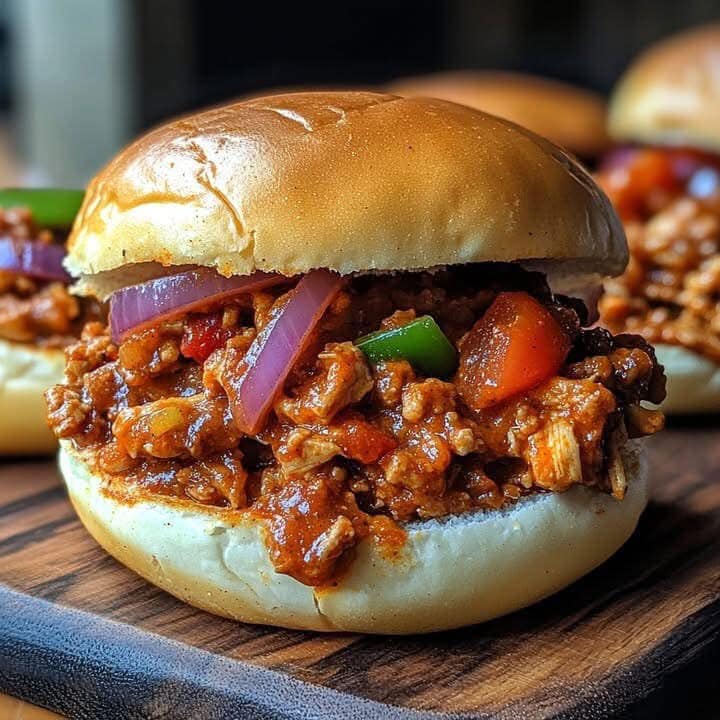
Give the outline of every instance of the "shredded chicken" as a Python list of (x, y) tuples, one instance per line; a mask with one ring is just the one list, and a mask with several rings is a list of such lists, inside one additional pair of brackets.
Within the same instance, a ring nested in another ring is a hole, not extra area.
[(304, 383), (294, 390), (293, 397), (283, 397), (276, 403), (275, 410), (280, 417), (284, 417), (298, 424), (329, 424), (338, 412), (350, 405), (358, 402), (373, 388), (374, 384), (368, 364), (362, 352), (350, 342), (328, 344), (318, 358), (316, 372)]
[[(643, 409), (639, 402), (662, 400), (664, 376), (651, 348), (639, 338), (579, 329), (579, 313), (551, 297), (541, 276), (510, 268), (483, 265), (461, 270), (352, 278), (334, 300), (295, 362), (261, 429), (244, 435), (234, 415), (250, 349), (289, 297), (289, 283), (133, 333), (116, 346), (101, 323), (88, 324), (79, 341), (67, 349), (66, 383), (47, 392), (49, 421), (58, 437), (69, 438), (103, 476), (112, 490), (164, 495), (216, 507), (247, 510), (266, 523), (266, 540), (275, 569), (311, 586), (332, 583), (371, 528), (384, 527), (383, 536), (402, 542), (403, 533), (396, 523), (483, 508), (499, 508), (533, 492), (564, 491), (578, 483), (622, 497), (627, 483), (615, 443), (624, 425), (631, 436), (655, 432), (663, 421), (657, 411)], [(370, 331), (400, 327), (421, 314), (431, 314), (456, 349), (495, 298), (506, 288), (530, 293), (569, 350), (536, 384), (503, 396), (492, 405), (469, 409), (466, 396), (458, 391), (458, 373), (448, 377), (427, 377), (402, 359), (371, 365), (353, 341)]]

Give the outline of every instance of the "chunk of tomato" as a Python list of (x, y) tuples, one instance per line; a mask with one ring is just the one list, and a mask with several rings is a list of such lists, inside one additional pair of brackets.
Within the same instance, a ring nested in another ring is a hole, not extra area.
[(459, 367), (456, 377), (456, 385), (463, 400), (472, 408), (478, 411), (498, 403), (514, 395), (531, 389), (558, 372), (570, 349), (570, 339), (549, 310), (526, 292), (504, 292), (499, 295), (461, 342)]
[(352, 414), (348, 414), (331, 428), (330, 434), (345, 456), (365, 464), (375, 463), (384, 455), (397, 447), (397, 443), (394, 438), (353, 412)]
[(192, 316), (187, 322), (181, 343), (180, 350), (183, 355), (202, 364), (217, 349), (225, 345), (231, 334), (222, 324), (222, 313), (212, 313), (212, 314)]

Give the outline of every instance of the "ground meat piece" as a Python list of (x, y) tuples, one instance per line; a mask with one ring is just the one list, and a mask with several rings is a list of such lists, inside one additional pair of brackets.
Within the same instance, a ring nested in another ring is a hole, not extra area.
[[(596, 328), (581, 333), (569, 358), (570, 362), (562, 372), (567, 377), (577, 379), (591, 379), (604, 385), (622, 398), (625, 404), (635, 404), (643, 399), (659, 405), (665, 397), (665, 378), (662, 366), (657, 363), (654, 349), (640, 336), (623, 334), (614, 336), (604, 329)], [(582, 357), (582, 360), (573, 362), (574, 357)]]
[(30, 278), (5, 270), (0, 270), (0, 293), (11, 293), (18, 297), (23, 298), (35, 293), (39, 288), (39, 283)]
[(643, 392), (643, 385), (646, 386), (654, 367), (652, 359), (641, 349), (618, 348), (609, 355), (592, 357), (571, 365), (565, 369), (564, 375), (573, 379), (591, 379), (613, 389), (617, 394), (621, 394), (626, 397), (628, 393), (633, 395), (633, 400), (637, 401)]
[(341, 449), (333, 440), (307, 428), (299, 427), (290, 427), (282, 436), (282, 440), (275, 445), (275, 455), (282, 468), (284, 475), (289, 476), (305, 473), (328, 462), (334, 457), (341, 454)]
[(118, 349), (111, 339), (106, 326), (99, 322), (91, 322), (84, 327), (79, 341), (69, 346), (65, 351), (66, 361), (65, 373), (67, 384), (71, 386), (82, 386), (85, 374), (108, 362), (112, 362), (117, 359)]
[(275, 405), (275, 410), (278, 415), (289, 419), (298, 424), (329, 424), (338, 412), (350, 405), (359, 402), (373, 387), (373, 380), (365, 357), (361, 351), (350, 342), (329, 344), (319, 356), (314, 374), (300, 386), (293, 389), (291, 397), (282, 397)]
[(132, 457), (142, 455), (159, 458), (166, 458), (190, 456), (197, 458), (236, 446), (241, 436), (235, 428), (226, 399), (218, 397), (212, 398), (202, 394), (186, 398), (167, 398), (122, 410), (113, 424), (112, 431), (120, 446)]
[(119, 349), (119, 358), (120, 370), (125, 380), (130, 386), (143, 384), (147, 378), (173, 370), (176, 366), (180, 356), (180, 344), (182, 337), (183, 327), (175, 323), (169, 323), (158, 327), (145, 329), (131, 335), (123, 341)]
[(201, 460), (181, 469), (177, 473), (177, 482), (183, 486), (187, 495), (196, 501), (205, 504), (219, 504), (226, 505), (234, 509), (242, 508), (247, 506), (246, 486), (248, 475), (242, 464), (242, 454), (237, 451), (230, 451), (207, 459)]
[(534, 484), (538, 487), (556, 492), (563, 492), (583, 481), (583, 470), (579, 445), (573, 425), (565, 419), (556, 419), (545, 422), (541, 428), (529, 436), (523, 458), (528, 464)]
[[(383, 472), (374, 475), (371, 484), (376, 504), (387, 507), (396, 519), (408, 519), (416, 515), (427, 516), (447, 512), (447, 505), (436, 500), (445, 495), (448, 487), (447, 472), (454, 457), (463, 456), (481, 449), (482, 445), (473, 422), (458, 413), (456, 389), (452, 384), (435, 379), (418, 382), (413, 380), (414, 376), (403, 372), (401, 365), (387, 363), (383, 371), (386, 378), (407, 379), (400, 392), (399, 404), (385, 415), (385, 421), (399, 443), (398, 448), (384, 455), (379, 462)], [(389, 369), (401, 372), (387, 374)]]
[[(124, 495), (128, 491), (153, 496), (159, 495), (180, 498), (215, 507), (239, 509), (247, 506), (250, 477), (244, 466), (242, 451), (234, 450), (209, 455), (200, 460), (185, 461), (176, 459), (167, 460), (143, 458), (133, 460), (113, 442), (103, 446), (103, 452), (98, 455), (96, 469), (106, 475), (108, 492)], [(108, 469), (98, 464), (107, 462), (118, 470), (120, 476), (107, 475)]]
[(627, 332), (638, 333), (650, 342), (680, 345), (706, 356), (715, 362), (720, 362), (720, 209), (719, 203), (706, 203), (685, 195), (670, 201), (646, 222), (634, 221), (628, 223), (626, 228), (631, 255), (630, 263), (624, 275), (606, 282), (606, 294), (600, 301), (601, 322), (615, 333)]
[(65, 349), (66, 362), (65, 373), (67, 384), (53, 387), (46, 391), (45, 398), (48, 409), (48, 423), (58, 437), (83, 436), (83, 442), (104, 439), (109, 417), (111, 422), (115, 414), (115, 408), (126, 400), (121, 379), (116, 371), (117, 347), (113, 344), (102, 323), (93, 322), (87, 324), (79, 340)]
[(309, 585), (320, 585), (328, 582), (339, 570), (352, 547), (369, 533), (367, 516), (360, 512), (352, 493), (344, 490), (345, 473), (338, 467), (327, 471), (320, 471), (290, 480), (274, 491), (270, 485), (253, 507), (253, 512), (265, 521), (268, 529), (268, 548), (275, 569)]
[(48, 425), (58, 438), (68, 438), (81, 433), (91, 407), (83, 401), (78, 391), (65, 385), (57, 385), (48, 389), (45, 394), (45, 399), (47, 407), (47, 417)]
[(93, 408), (95, 412), (107, 414), (107, 419), (112, 423), (120, 409), (127, 406), (128, 398), (127, 388), (123, 386), (123, 379), (118, 370), (118, 362), (112, 362), (100, 366), (86, 373), (83, 378), (83, 396)]
[(460, 467), (461, 485), (472, 499), (474, 504), (480, 507), (496, 509), (502, 507), (505, 501), (502, 489), (499, 484), (488, 476), (485, 468), (485, 464), (479, 457), (474, 457)]
[(230, 339), (224, 348), (217, 350), (211, 354), (202, 367), (202, 379), (203, 385), (210, 393), (215, 395), (225, 392), (224, 387), (230, 383), (227, 377), (229, 371), (239, 366), (243, 358), (247, 352), (256, 336), (255, 328), (247, 328)]
[(415, 379), (415, 373), (410, 364), (404, 360), (380, 362), (374, 369), (375, 394), (380, 405), (385, 408), (394, 408), (401, 403), (403, 388), (409, 383)]
[(382, 480), (376, 483), (375, 496), (398, 519), (408, 520), (417, 514), (423, 515), (429, 500), (443, 496), (446, 489), (446, 472), (453, 457), (448, 444), (441, 438), (426, 431), (421, 430), (415, 434), (410, 443), (404, 445), (384, 458), (381, 465), (384, 472)]
[(527, 487), (538, 486), (550, 490), (563, 491), (574, 483), (602, 486), (604, 475), (603, 439), (608, 419), (616, 410), (617, 404), (614, 395), (602, 385), (590, 380), (573, 380), (557, 377), (549, 380), (531, 392), (485, 412), (478, 418), (483, 441), (496, 457), (518, 457), (526, 463), (528, 470), (523, 482)]
[(330, 437), (339, 447), (343, 456), (365, 464), (376, 462), (387, 453), (397, 447), (397, 442), (394, 437), (375, 422), (367, 419), (360, 413), (348, 411), (339, 416), (329, 427), (316, 426), (317, 431)]
[(430, 416), (455, 410), (456, 396), (456, 391), (453, 384), (433, 378), (424, 381), (408, 383), (403, 389), (402, 396), (402, 417), (410, 423), (416, 423)]
[(71, 334), (74, 320), (80, 315), (80, 309), (77, 299), (70, 295), (65, 286), (60, 283), (50, 283), (28, 298), (22, 298), (10, 293), (0, 295), (0, 337), (17, 342), (34, 342), (38, 336), (62, 336)]
[(297, 427), (281, 423), (267, 434), (273, 446), (275, 455), (286, 475), (306, 472), (325, 463), (337, 455), (366, 464), (376, 462), (384, 455), (397, 447), (397, 443), (393, 437), (357, 413), (346, 412), (329, 425), (316, 425), (308, 427)]

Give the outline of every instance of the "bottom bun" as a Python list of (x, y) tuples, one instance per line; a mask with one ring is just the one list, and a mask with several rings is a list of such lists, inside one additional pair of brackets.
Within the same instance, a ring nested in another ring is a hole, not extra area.
[(50, 386), (62, 382), (64, 369), (64, 354), (62, 350), (38, 348), (28, 345), (0, 340), (0, 455), (47, 454), (57, 450), (57, 443), (46, 423), (46, 408), (43, 394)]
[(720, 412), (720, 367), (713, 362), (684, 347), (659, 344), (654, 346), (658, 361), (664, 365), (667, 379), (667, 395), (661, 406), (664, 413), (674, 415), (701, 413)]
[(646, 469), (634, 444), (622, 451), (630, 491), (622, 502), (580, 485), (565, 493), (537, 495), (521, 501), (506, 511), (482, 511), (407, 525), (408, 536), (399, 559), (387, 559), (373, 541), (363, 541), (347, 574), (331, 589), (313, 589), (274, 571), (264, 544), (262, 525), (249, 514), (203, 508), (185, 502), (138, 499), (123, 501), (103, 491), (101, 480), (90, 472), (86, 463), (63, 442), (59, 462), (72, 501), (85, 527), (106, 550), (134, 571), (182, 600), (210, 612), (241, 621), (312, 630), (396, 634), (438, 631), (486, 621), (529, 605), (569, 585), (610, 557), (631, 535), (647, 502)]

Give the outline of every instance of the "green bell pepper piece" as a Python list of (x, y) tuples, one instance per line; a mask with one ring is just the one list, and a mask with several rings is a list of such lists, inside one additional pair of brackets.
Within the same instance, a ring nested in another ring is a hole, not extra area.
[(355, 343), (373, 364), (388, 360), (405, 359), (415, 368), (427, 376), (436, 377), (446, 377), (451, 375), (457, 367), (457, 351), (431, 316), (423, 316), (402, 327), (390, 330), (376, 332), (361, 338)]
[(0, 207), (5, 208), (21, 207), (28, 208), (32, 213), (35, 222), (39, 227), (54, 228), (66, 228), (71, 226), (83, 200), (84, 190), (52, 188), (5, 188), (0, 190)]

